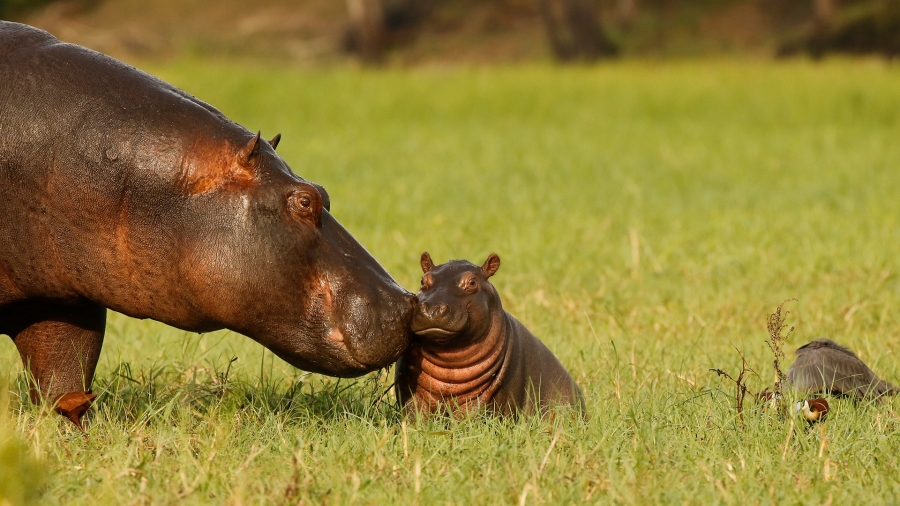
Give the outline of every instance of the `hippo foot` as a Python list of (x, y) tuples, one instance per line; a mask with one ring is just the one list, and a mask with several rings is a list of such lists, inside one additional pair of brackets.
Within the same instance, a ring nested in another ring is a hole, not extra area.
[(70, 392), (57, 396), (54, 402), (54, 411), (72, 421), (79, 429), (84, 430), (81, 419), (84, 414), (90, 407), (97, 394), (86, 392)]

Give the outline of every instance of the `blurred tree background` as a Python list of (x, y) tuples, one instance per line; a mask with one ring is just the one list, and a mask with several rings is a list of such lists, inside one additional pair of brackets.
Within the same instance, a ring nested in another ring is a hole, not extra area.
[(553, 59), (563, 62), (592, 61), (607, 58), (636, 56), (651, 57), (720, 55), (787, 56), (803, 54), (819, 57), (829, 53), (897, 55), (900, 51), (900, 0), (343, 0), (259, 0), (251, 5), (238, 0), (219, 0), (214, 6), (199, 0), (0, 0), (0, 16), (45, 28), (62, 38), (120, 57), (168, 57), (188, 53), (272, 59), (319, 64), (353, 59), (371, 65), (457, 62), (490, 63)]

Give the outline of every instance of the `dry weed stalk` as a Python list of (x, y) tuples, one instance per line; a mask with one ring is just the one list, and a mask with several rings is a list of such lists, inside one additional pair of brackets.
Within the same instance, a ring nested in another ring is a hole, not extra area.
[(294, 453), (292, 461), (293, 469), (292, 476), (283, 493), (283, 504), (296, 504), (295, 500), (299, 492), (300, 476), (300, 468), (297, 453)]
[(757, 373), (747, 366), (747, 362), (743, 353), (735, 347), (735, 349), (741, 358), (742, 362), (741, 370), (736, 379), (721, 369), (716, 368), (709, 370), (722, 376), (735, 383), (735, 392), (736, 408), (740, 424), (744, 426), (743, 413), (743, 404), (747, 393), (751, 393), (751, 397), (755, 395), (747, 388), (745, 381), (745, 374), (749, 372), (755, 375)]
[(782, 317), (782, 309), (784, 304), (790, 301), (797, 301), (796, 297), (784, 301), (778, 306), (775, 313), (769, 315), (767, 319), (767, 326), (769, 337), (768, 345), (774, 356), (773, 362), (776, 378), (774, 389), (775, 392), (781, 392), (786, 376), (781, 369), (781, 360), (785, 357), (782, 347), (783, 345), (794, 330), (793, 326), (790, 327), (786, 334), (782, 337), (782, 330), (787, 326), (784, 322), (784, 318), (791, 312), (785, 311)]

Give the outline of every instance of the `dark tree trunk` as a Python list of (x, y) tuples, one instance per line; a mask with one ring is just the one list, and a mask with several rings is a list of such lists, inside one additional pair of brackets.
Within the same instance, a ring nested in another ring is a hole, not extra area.
[(385, 51), (390, 48), (410, 43), (414, 38), (417, 31), (439, 0), (346, 0), (350, 21), (345, 37), (345, 49), (353, 53), (357, 53), (366, 64), (377, 64), (382, 61)]
[(837, 8), (835, 0), (813, 0), (814, 13), (813, 26), (808, 46), (809, 53), (813, 58), (818, 59), (824, 56), (828, 42), (829, 34), (832, 28)]
[(384, 14), (381, 0), (346, 0), (350, 20), (350, 24), (347, 35), (347, 48), (353, 52), (357, 52), (365, 63), (373, 64), (381, 62), (384, 48)]
[(551, 47), (556, 57), (561, 61), (585, 60), (590, 61), (617, 54), (617, 47), (607, 36), (599, 24), (595, 7), (591, 0), (538, 0), (538, 7), (546, 28)]
[(616, 0), (616, 8), (619, 26), (624, 30), (630, 29), (634, 21), (637, 11), (636, 0)]
[(827, 26), (830, 25), (836, 13), (837, 7), (835, 0), (814, 0), (814, 7), (815, 23)]

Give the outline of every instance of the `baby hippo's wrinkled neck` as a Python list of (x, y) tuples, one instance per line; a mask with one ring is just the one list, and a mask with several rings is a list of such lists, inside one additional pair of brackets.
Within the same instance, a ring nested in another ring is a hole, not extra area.
[(428, 342), (420, 342), (413, 345), (411, 367), (415, 375), (414, 396), (422, 405), (418, 408), (433, 412), (449, 402), (459, 406), (459, 410), (466, 412), (490, 401), (501, 385), (510, 345), (505, 327), (508, 323), (501, 313), (494, 316), (489, 330), (483, 338), (472, 340), (461, 346), (439, 345)]

